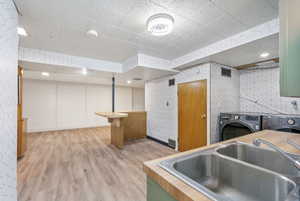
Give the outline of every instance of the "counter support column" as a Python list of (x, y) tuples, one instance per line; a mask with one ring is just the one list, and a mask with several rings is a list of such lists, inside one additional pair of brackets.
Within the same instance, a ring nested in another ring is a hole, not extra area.
[(115, 112), (115, 77), (113, 77), (112, 80), (112, 112)]
[(111, 124), (111, 144), (112, 144), (121, 149), (123, 148), (124, 144), (124, 131), (123, 118), (112, 118), (114, 119), (109, 119), (109, 121)]

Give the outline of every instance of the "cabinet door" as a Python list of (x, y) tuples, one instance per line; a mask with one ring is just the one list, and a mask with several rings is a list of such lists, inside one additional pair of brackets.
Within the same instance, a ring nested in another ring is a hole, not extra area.
[(280, 70), (280, 92), (281, 96), (298, 97), (300, 96), (300, 11), (299, 13), (300, 5), (300, 0), (280, 0)]
[(149, 177), (147, 177), (147, 201), (177, 201), (168, 193), (157, 183)]

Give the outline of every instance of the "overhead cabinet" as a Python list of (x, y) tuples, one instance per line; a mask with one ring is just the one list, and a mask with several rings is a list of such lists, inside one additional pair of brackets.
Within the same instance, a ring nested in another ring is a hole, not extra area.
[(300, 5), (300, 0), (280, 0), (280, 92), (281, 96), (294, 97), (300, 97), (300, 11), (299, 13)]

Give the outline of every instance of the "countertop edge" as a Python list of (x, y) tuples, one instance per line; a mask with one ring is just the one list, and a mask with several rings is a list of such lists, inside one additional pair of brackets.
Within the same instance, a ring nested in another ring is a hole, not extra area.
[(103, 117), (112, 119), (117, 118), (124, 118), (128, 117), (128, 114), (126, 113), (122, 113), (118, 112), (114, 113), (106, 112), (95, 112), (95, 116), (96, 115)]

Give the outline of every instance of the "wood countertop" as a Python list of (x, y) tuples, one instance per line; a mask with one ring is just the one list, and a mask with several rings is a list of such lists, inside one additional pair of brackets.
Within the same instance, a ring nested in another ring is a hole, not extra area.
[[(227, 143), (231, 141), (238, 141), (247, 143), (251, 144), (255, 138), (259, 138), (264, 139), (271, 142), (286, 151), (291, 153), (300, 154), (300, 150), (298, 150), (286, 143), (286, 139), (291, 139), (300, 144), (300, 134), (291, 134), (287, 133), (268, 130), (264, 130), (253, 134), (215, 144), (192, 150), (185, 152), (178, 153), (167, 157), (158, 159), (151, 161), (145, 162), (143, 168), (145, 173), (155, 181), (167, 192), (174, 197), (177, 201), (212, 201), (202, 193), (193, 188), (179, 179), (158, 166), (159, 163), (164, 160), (184, 155), (214, 147), (221, 144)], [(264, 144), (262, 147), (266, 147)]]
[(96, 115), (104, 117), (111, 119), (118, 118), (123, 118), (128, 117), (128, 114), (126, 113), (110, 112), (95, 112)]

